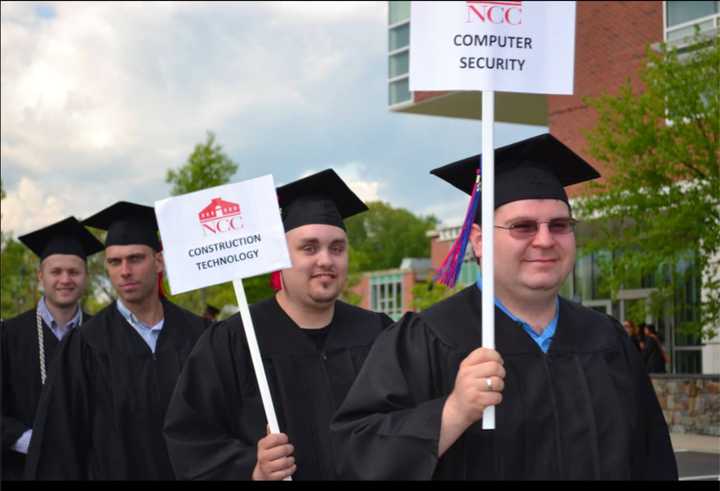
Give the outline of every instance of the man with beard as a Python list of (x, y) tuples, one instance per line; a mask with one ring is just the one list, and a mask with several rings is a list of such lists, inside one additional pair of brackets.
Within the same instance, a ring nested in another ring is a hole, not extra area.
[(88, 479), (111, 480), (172, 480), (174, 476), (162, 434), (162, 424), (169, 399), (184, 362), (208, 322), (161, 297), (160, 280), (164, 265), (153, 208), (127, 202), (119, 202), (85, 220), (86, 225), (107, 231), (105, 248), (107, 273), (118, 296), (117, 300), (101, 311), (88, 323), (70, 334), (59, 350), (54, 367), (38, 409), (35, 432), (29, 451), (26, 474), (29, 479), (77, 480)]
[(335, 173), (329, 169), (278, 188), (278, 195), (292, 266), (280, 272), (281, 288), (273, 298), (252, 305), (250, 309), (267, 378), (282, 433), (266, 435), (266, 421), (241, 319), (237, 314), (226, 321), (216, 325), (203, 335), (184, 368), (173, 396), (165, 423), (165, 433), (173, 465), (179, 477), (185, 479), (280, 480), (290, 476), (297, 480), (335, 479), (335, 448), (330, 440), (329, 422), (356, 376), (375, 337), (391, 320), (386, 315), (373, 313), (337, 300), (347, 280), (349, 246), (343, 219), (368, 209)]
[(87, 257), (103, 249), (102, 244), (72, 216), (46, 227), (18, 238), (41, 259), (37, 275), (43, 294), (35, 308), (3, 323), (2, 330), (2, 480), (22, 480), (26, 456), (33, 431), (33, 423), (41, 392), (57, 348), (65, 335), (88, 320), (90, 316), (81, 309), (80, 301), (87, 283)]
[[(482, 277), (474, 284), (418, 314), (408, 314), (378, 337), (363, 369), (333, 421), (332, 428), (341, 445), (339, 463), (340, 477), (356, 479), (580, 480), (677, 479), (677, 469), (667, 427), (656, 396), (638, 353), (617, 320), (558, 296), (559, 290), (574, 266), (576, 246), (570, 203), (564, 187), (598, 177), (598, 172), (549, 133), (497, 149), (494, 214), (495, 349), (482, 348)], [(476, 199), (479, 188), (476, 178), (479, 155), (431, 171)], [(471, 214), (468, 221), (470, 242), (476, 257), (482, 257), (481, 213)], [(496, 406), (496, 430), (483, 430), (481, 421), (485, 407)], [(461, 240), (458, 252), (466, 252)]]

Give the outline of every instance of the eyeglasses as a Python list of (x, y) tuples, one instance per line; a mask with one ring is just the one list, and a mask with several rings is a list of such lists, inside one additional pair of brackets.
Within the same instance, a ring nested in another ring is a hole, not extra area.
[(534, 237), (537, 233), (541, 224), (547, 224), (549, 232), (553, 235), (565, 235), (573, 232), (578, 221), (572, 218), (556, 218), (549, 221), (542, 222), (533, 220), (522, 220), (507, 226), (494, 226), (497, 228), (508, 230), (513, 238), (520, 239), (528, 239)]

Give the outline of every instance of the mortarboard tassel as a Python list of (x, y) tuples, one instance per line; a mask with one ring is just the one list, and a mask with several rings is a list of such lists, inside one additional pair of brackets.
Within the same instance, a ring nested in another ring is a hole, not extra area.
[(163, 279), (163, 273), (159, 271), (157, 275), (158, 279), (158, 294), (160, 299), (166, 298), (166, 294), (164, 290)]
[(280, 271), (276, 271), (271, 273), (270, 278), (270, 285), (273, 290), (273, 291), (277, 292), (281, 290), (282, 290), (282, 284), (281, 275)]
[(480, 192), (480, 169), (478, 168), (476, 172), (476, 176), (475, 185), (473, 189), (470, 202), (463, 225), (455, 241), (448, 254), (437, 271), (433, 279), (438, 282), (444, 284), (450, 288), (454, 287), (461, 270), (469, 237), (479, 200)]

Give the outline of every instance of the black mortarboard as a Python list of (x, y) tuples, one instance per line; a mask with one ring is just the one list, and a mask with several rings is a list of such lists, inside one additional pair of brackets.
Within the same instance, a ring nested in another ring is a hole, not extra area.
[(124, 201), (120, 201), (108, 207), (83, 221), (85, 225), (107, 231), (105, 246), (142, 244), (150, 247), (157, 251), (162, 251), (157, 232), (158, 228), (154, 208)]
[(210, 315), (215, 316), (219, 314), (219, 309), (209, 304), (206, 304), (206, 306), (205, 313)]
[(327, 169), (277, 188), (278, 198), (284, 227), (286, 232), (303, 225), (314, 224), (323, 224), (332, 225), (345, 229), (343, 219), (367, 210), (368, 208), (332, 169)]
[[(495, 158), (494, 209), (511, 202), (530, 199), (558, 199), (570, 205), (564, 187), (600, 177), (599, 173), (588, 163), (550, 134), (547, 133), (495, 149)], [(461, 268), (473, 222), (480, 224), (482, 216), (481, 193), (478, 177), (481, 166), (481, 155), (476, 155), (432, 170), (431, 174), (441, 178), (471, 196), (470, 204), (463, 224), (456, 240), (435, 276), (442, 283), (454, 287)]]
[[(528, 199), (557, 199), (569, 203), (564, 187), (600, 177), (599, 173), (587, 162), (550, 134), (547, 133), (495, 149), (495, 172), (494, 209), (510, 202)], [(480, 165), (481, 155), (477, 155), (431, 170), (432, 174), (448, 182), (471, 196), (476, 180), (476, 172)], [(480, 222), (481, 208), (477, 205), (475, 221)]]
[(89, 256), (103, 250), (103, 244), (91, 234), (75, 217), (72, 216), (43, 228), (17, 238), (42, 260), (53, 254), (66, 254), (78, 256), (84, 260)]

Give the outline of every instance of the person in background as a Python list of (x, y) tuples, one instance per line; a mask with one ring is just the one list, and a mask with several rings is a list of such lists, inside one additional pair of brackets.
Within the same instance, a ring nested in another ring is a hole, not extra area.
[(220, 311), (215, 307), (209, 304), (207, 304), (202, 316), (203, 318), (211, 321), (215, 321)]
[(174, 480), (174, 475), (162, 433), (162, 424), (170, 397), (181, 369), (196, 341), (209, 322), (162, 297), (160, 288), (164, 263), (153, 208), (129, 202), (119, 202), (84, 220), (86, 225), (107, 231), (105, 243), (105, 263), (108, 276), (118, 298), (89, 321), (70, 333), (59, 349), (38, 408), (33, 436), (26, 465), (26, 475), (29, 479), (60, 480)]
[(35, 308), (4, 322), (0, 331), (2, 356), (2, 466), (1, 470), (3, 480), (22, 480), (26, 457), (33, 430), (33, 423), (41, 392), (60, 342), (68, 333), (90, 319), (90, 315), (81, 309), (81, 300), (87, 285), (87, 257), (103, 250), (103, 245), (74, 217), (70, 217), (43, 228), (19, 237), (20, 241), (39, 257), (37, 276), (43, 294)]
[(623, 327), (631, 340), (638, 350), (639, 353), (641, 350), (639, 332), (638, 327), (632, 320), (628, 319), (623, 322)]
[(641, 331), (644, 341), (644, 348), (641, 352), (648, 373), (666, 373), (666, 366), (669, 362), (669, 358), (664, 349), (655, 329), (655, 327), (651, 324), (642, 323), (637, 330)]

